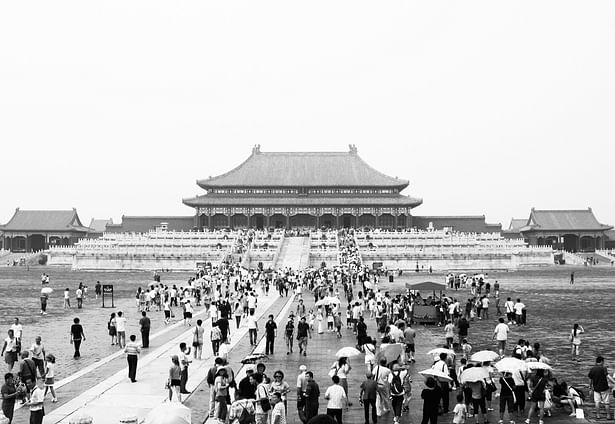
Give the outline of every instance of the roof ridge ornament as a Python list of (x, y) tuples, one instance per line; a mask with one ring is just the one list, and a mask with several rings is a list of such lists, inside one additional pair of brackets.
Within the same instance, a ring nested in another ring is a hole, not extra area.
[(254, 145), (252, 152), (253, 154), (257, 154), (261, 153), (260, 148), (260, 144), (255, 144), (257, 145)]
[(352, 144), (349, 144), (349, 152), (352, 154), (356, 154), (358, 153), (358, 149), (357, 149), (356, 145)]

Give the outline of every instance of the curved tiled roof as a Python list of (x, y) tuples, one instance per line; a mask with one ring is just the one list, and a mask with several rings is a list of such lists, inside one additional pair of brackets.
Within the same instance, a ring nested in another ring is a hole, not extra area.
[(89, 232), (91, 229), (82, 225), (75, 209), (69, 210), (21, 210), (17, 208), (13, 216), (8, 223), (0, 227), (4, 231), (66, 231)]
[(351, 150), (347, 152), (261, 152), (259, 147), (254, 148), (252, 154), (241, 164), (232, 170), (224, 174), (206, 179), (198, 180), (197, 184), (203, 188), (230, 187), (385, 187), (402, 189), (408, 186), (408, 181), (388, 176), (376, 170), (367, 164), (356, 152), (356, 148), (351, 145)]
[(602, 224), (598, 221), (590, 208), (583, 210), (540, 210), (532, 209), (529, 219), (525, 227), (520, 228), (520, 232), (537, 231), (560, 231), (564, 230), (577, 231), (602, 231), (612, 229), (612, 226)]
[(354, 206), (359, 207), (363, 206), (400, 207), (414, 207), (418, 206), (422, 203), (422, 199), (396, 194), (385, 196), (346, 197), (338, 196), (250, 196), (245, 197), (210, 194), (194, 197), (196, 198), (183, 199), (183, 203), (192, 207), (217, 206), (223, 207), (240, 206), (248, 206), (281, 207), (286, 206), (315, 207)]

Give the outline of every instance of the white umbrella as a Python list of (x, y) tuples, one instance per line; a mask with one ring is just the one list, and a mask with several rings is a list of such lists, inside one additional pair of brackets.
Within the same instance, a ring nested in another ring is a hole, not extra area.
[(500, 357), (498, 353), (492, 351), (484, 350), (483, 351), (479, 351), (471, 355), (470, 359), (471, 361), (482, 362), (489, 362), (497, 360)]
[(436, 370), (432, 369), (428, 369), (426, 370), (420, 371), (419, 374), (420, 374), (427, 377), (436, 377), (441, 380), (452, 381), (452, 378), (446, 374), (441, 371)]
[(511, 357), (505, 357), (499, 361), (494, 364), (496, 369), (501, 372), (514, 372), (519, 370), (522, 371), (527, 371), (527, 363), (519, 359)]
[(45, 287), (41, 289), (41, 293), (44, 294), (51, 294), (53, 292), (53, 288), (49, 287)]
[(145, 418), (144, 424), (191, 424), (191, 410), (179, 402), (165, 402), (152, 409)]
[(337, 351), (336, 356), (338, 358), (346, 357), (348, 358), (355, 357), (361, 355), (361, 351), (353, 347), (348, 346), (350, 347), (344, 347)]
[(536, 370), (540, 369), (547, 370), (551, 370), (552, 368), (551, 366), (543, 362), (527, 362), (526, 364), (528, 369), (531, 370)]
[(438, 356), (442, 353), (447, 353), (445, 354), (455, 356), (455, 352), (453, 350), (445, 348), (435, 348), (437, 349), (433, 349), (428, 352), (427, 351), (427, 355), (438, 355)]
[(461, 383), (482, 381), (490, 377), (489, 369), (482, 367), (471, 367), (463, 371), (460, 376), (460, 381)]

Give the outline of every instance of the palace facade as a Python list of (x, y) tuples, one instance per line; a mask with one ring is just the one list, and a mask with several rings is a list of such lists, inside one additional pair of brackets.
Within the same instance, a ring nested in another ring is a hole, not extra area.
[(422, 199), (405, 195), (401, 192), (409, 185), (409, 181), (388, 176), (369, 166), (359, 155), (353, 144), (347, 152), (262, 152), (259, 145), (253, 148), (252, 153), (243, 163), (225, 174), (196, 181), (206, 193), (197, 197), (184, 199), (182, 203), (195, 209), (194, 227), (200, 229), (237, 228), (251, 227), (258, 228), (332, 228), (355, 227), (412, 228), (411, 210), (422, 203)]

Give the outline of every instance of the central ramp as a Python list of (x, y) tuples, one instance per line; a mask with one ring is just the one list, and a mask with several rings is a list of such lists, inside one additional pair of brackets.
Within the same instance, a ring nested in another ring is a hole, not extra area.
[(289, 267), (295, 270), (307, 268), (309, 265), (309, 259), (310, 241), (309, 237), (286, 237), (283, 242), (279, 255), (274, 267), (276, 269)]

